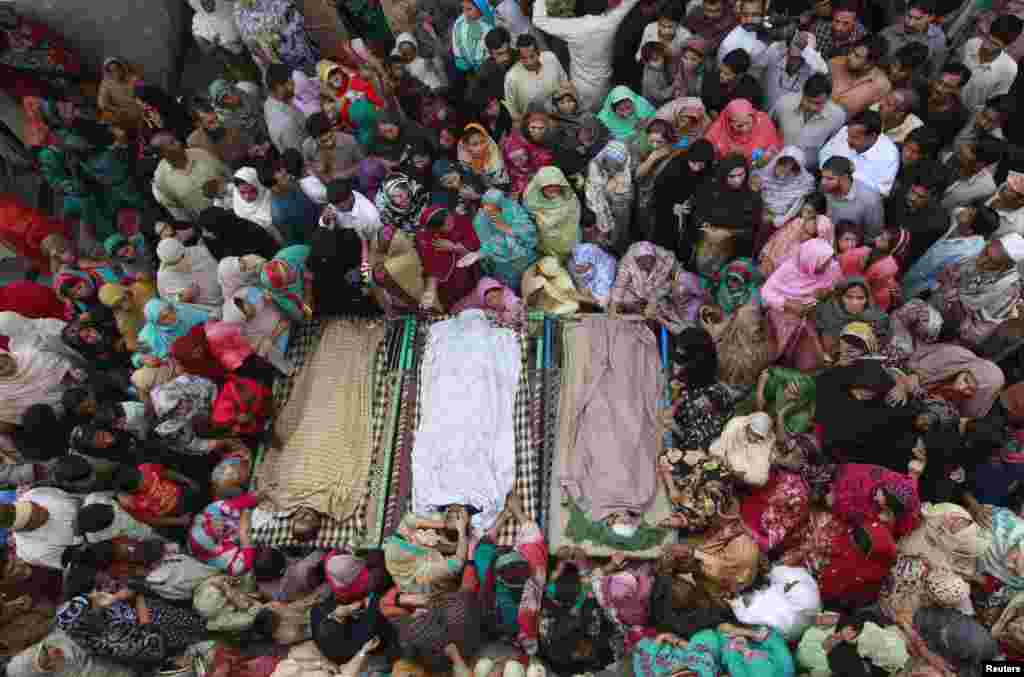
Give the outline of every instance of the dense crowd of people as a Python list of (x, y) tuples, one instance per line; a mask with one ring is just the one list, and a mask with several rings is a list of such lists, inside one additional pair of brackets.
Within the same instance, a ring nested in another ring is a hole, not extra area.
[[(6, 10), (0, 14), (0, 86), (24, 107), (24, 140), (54, 198), (52, 215), (14, 194), (0, 196), (0, 242), (24, 261), (28, 276), (0, 287), (0, 482), (0, 524), (8, 533), (0, 579), (0, 650), (9, 677), (119, 677), (153, 672), (244, 677), (345, 674), (658, 677), (981, 676), (986, 662), (1024, 657), (1024, 361), (1024, 152), (1024, 128), (1016, 124), (1024, 7), (1017, 1), (877, 0), (580, 0), (460, 0), (196, 0), (193, 37), (223, 71), (204, 91), (167, 91), (117, 55), (105, 60), (97, 83), (52, 30)], [(278, 549), (253, 541), (253, 521), (277, 506), (252, 480), (259, 446), (273, 442), (273, 384), (300, 369), (288, 343), (299, 324), (335, 318), (441, 317), (481, 310), (499, 324), (525, 330), (531, 312), (562, 318), (603, 314), (667, 342), (668, 394), (656, 419), (665, 441), (655, 465), (610, 471), (654, 475), (671, 513), (655, 525), (626, 507), (594, 510), (595, 496), (564, 496), (572, 528), (606, 549), (601, 557), (577, 543), (556, 548), (513, 491), (493, 524), (473, 527), (477, 506), (440, 506), (437, 514), (408, 513), (379, 550), (313, 550), (323, 516), (305, 507), (290, 515), (291, 535), (306, 547)], [(516, 523), (515, 546), (502, 546), (497, 533)]]

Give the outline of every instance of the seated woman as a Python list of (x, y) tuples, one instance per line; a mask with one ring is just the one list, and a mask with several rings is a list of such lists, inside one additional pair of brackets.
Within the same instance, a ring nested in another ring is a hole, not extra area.
[(898, 280), (902, 258), (910, 242), (910, 236), (907, 230), (899, 227), (886, 227), (873, 242), (871, 247), (860, 247), (840, 255), (839, 260), (844, 274), (848, 276), (862, 276), (867, 283), (875, 303), (883, 312), (899, 305), (901, 289)]
[(924, 391), (916, 396), (924, 401), (925, 409), (942, 421), (957, 422), (961, 418), (981, 418), (988, 414), (1003, 387), (1005, 380), (1002, 370), (994, 363), (980, 358), (966, 348), (950, 344), (935, 344), (921, 347), (911, 355), (907, 362), (912, 389), (918, 387)]
[(155, 287), (150, 282), (136, 282), (129, 286), (108, 283), (99, 288), (99, 301), (113, 313), (120, 339), (126, 351), (135, 352), (138, 347), (138, 335), (146, 322), (144, 311), (145, 304), (156, 295)]
[(879, 344), (887, 344), (892, 333), (890, 318), (885, 312), (877, 307), (866, 280), (862, 277), (850, 276), (835, 285), (832, 296), (818, 304), (814, 310), (814, 321), (825, 355), (833, 359), (837, 353), (839, 336), (847, 326), (854, 322), (864, 323), (871, 327)]
[(721, 674), (738, 675), (762, 675), (776, 677), (795, 674), (794, 660), (784, 638), (776, 631), (763, 627), (723, 623), (712, 629), (701, 630), (687, 639), (671, 633), (661, 633), (652, 639), (647, 637), (638, 642), (632, 656), (633, 674), (637, 677), (670, 677), (674, 675), (695, 675), (705, 677)]
[(167, 301), (191, 304), (212, 314), (218, 310), (223, 300), (217, 276), (217, 262), (203, 244), (185, 248), (176, 238), (162, 240), (157, 248), (157, 255), (161, 263), (157, 275), (157, 288), (162, 298)]
[[(401, 616), (417, 608), (426, 606), (427, 601), (432, 593), (456, 587), (462, 576), (462, 571), (468, 557), (470, 533), (458, 521), (463, 514), (468, 522), (465, 510), (451, 508), (444, 513), (421, 516), (410, 513), (404, 517), (395, 534), (386, 539), (383, 547), (387, 569), (398, 589), (394, 604)], [(452, 539), (449, 535), (455, 532), (456, 538)]]
[(890, 340), (880, 348), (887, 359), (887, 363), (902, 369), (906, 367), (906, 362), (917, 350), (934, 343), (939, 339), (943, 326), (943, 319), (939, 311), (921, 299), (912, 299), (895, 310), (890, 317)]
[(1016, 264), (1024, 260), (1024, 238), (1015, 232), (989, 241), (985, 248), (979, 255), (948, 266), (938, 276), (938, 287), (928, 302), (941, 312), (950, 334), (955, 336), (968, 347), (977, 347), (994, 332), (1000, 324), (1009, 318), (1021, 299), (1021, 283)]
[(468, 309), (479, 309), (493, 313), (502, 324), (512, 326), (519, 326), (526, 322), (525, 306), (520, 298), (510, 289), (494, 278), (483, 277), (471, 293), (452, 307), (450, 312), (454, 315)]
[(153, 432), (172, 449), (188, 454), (203, 455), (228, 447), (230, 441), (226, 439), (209, 439), (201, 435), (207, 431), (212, 416), (213, 404), (217, 394), (217, 386), (209, 380), (196, 376), (185, 374), (154, 389), (150, 395), (157, 422)]
[(631, 246), (620, 260), (608, 307), (609, 314), (613, 316), (619, 313), (643, 314), (646, 319), (664, 326), (673, 334), (678, 334), (686, 328), (696, 326), (699, 307), (708, 300), (707, 292), (702, 289), (698, 277), (682, 269), (671, 252), (649, 242), (637, 242)]
[(723, 158), (734, 153), (740, 153), (749, 163), (767, 160), (782, 149), (782, 142), (777, 129), (767, 113), (757, 110), (747, 99), (733, 99), (724, 109), (706, 131), (705, 136), (714, 146), (719, 156)]
[(925, 296), (926, 292), (934, 291), (937, 286), (937, 276), (948, 266), (976, 256), (986, 248), (986, 240), (1000, 227), (1000, 217), (996, 211), (986, 206), (968, 206), (953, 210), (953, 224), (948, 232), (930, 247), (904, 274), (902, 280), (902, 294), (905, 299)]
[(267, 299), (262, 289), (254, 286), (247, 286), (239, 289), (228, 299), (230, 306), (225, 302), (223, 322), (239, 326), (241, 335), (248, 341), (254, 351), (266, 357), (270, 355), (283, 356), (287, 349), (291, 326), (291, 320), (284, 316), (278, 305)]
[(594, 222), (584, 235), (586, 240), (597, 244), (617, 254), (622, 254), (629, 245), (634, 193), (632, 160), (626, 145), (620, 141), (612, 141), (595, 154), (588, 164), (585, 188), (585, 198), (587, 206), (594, 214)]
[(699, 311), (701, 325), (714, 339), (719, 358), (719, 378), (725, 385), (745, 391), (754, 387), (762, 371), (774, 362), (778, 352), (769, 319), (762, 306), (754, 300), (738, 307), (731, 316), (726, 316), (718, 306), (708, 305), (702, 306)]
[[(420, 220), (420, 228), (415, 238), (416, 249), (422, 263), (426, 289), (421, 299), (436, 300), (441, 309), (447, 310), (470, 293), (477, 283), (480, 275), (479, 266), (460, 267), (456, 265), (461, 257), (481, 247), (470, 218), (454, 209), (433, 205), (423, 210)], [(424, 305), (434, 306), (433, 302)]]
[(70, 320), (82, 313), (95, 313), (101, 318), (106, 318), (110, 315), (98, 299), (98, 288), (106, 283), (112, 282), (116, 283), (120, 282), (120, 278), (112, 274), (105, 275), (95, 271), (75, 270), (65, 265), (60, 272), (53, 276), (53, 287), (57, 295), (65, 305), (64, 320)]
[(827, 203), (823, 194), (812, 192), (804, 198), (798, 212), (785, 225), (779, 225), (760, 251), (758, 261), (761, 273), (766, 277), (771, 275), (786, 260), (797, 254), (800, 245), (804, 242), (817, 238), (834, 244), (834, 227), (827, 214)]
[(510, 178), (509, 194), (518, 200), (523, 200), (526, 189), (539, 170), (554, 163), (554, 154), (544, 143), (548, 125), (548, 116), (542, 112), (532, 112), (523, 117), (521, 128), (512, 130), (500, 143)]
[[(656, 118), (647, 122), (645, 130), (631, 139), (629, 147), (635, 166), (635, 189), (637, 195), (633, 239), (656, 241), (662, 234), (659, 229), (658, 216), (655, 210), (656, 202), (656, 191), (659, 185), (659, 179), (663, 171), (671, 167), (673, 158), (686, 154), (681, 150), (675, 148), (676, 136), (674, 127), (670, 122)], [(670, 249), (675, 249), (675, 244), (671, 243)]]
[(312, 295), (311, 280), (306, 264), (311, 250), (308, 245), (292, 245), (281, 250), (269, 261), (265, 263), (260, 273), (260, 285), (269, 295), (280, 311), (293, 321), (301, 321), (309, 319), (313, 313), (310, 304)]
[(561, 261), (570, 256), (581, 239), (580, 221), (581, 209), (579, 199), (560, 169), (552, 166), (546, 166), (539, 169), (525, 188), (523, 196), (523, 204), (536, 224), (538, 233), (538, 249), (541, 255), (558, 257)]
[(602, 107), (597, 116), (598, 120), (607, 128), (614, 140), (624, 141), (630, 139), (637, 131), (643, 120), (654, 117), (656, 110), (648, 101), (634, 92), (628, 87), (620, 85), (613, 88), (605, 99)]
[(423, 274), (422, 264), (412, 234), (392, 226), (385, 226), (377, 230), (364, 249), (364, 271), (368, 268), (372, 281), (371, 296), (387, 312), (394, 314), (415, 310), (421, 307), (426, 289)]
[(144, 307), (145, 323), (138, 335), (137, 350), (133, 361), (137, 367), (143, 366), (155, 368), (167, 361), (174, 341), (185, 335), (195, 326), (206, 322), (210, 315), (198, 307), (190, 304), (179, 304), (160, 299), (151, 299)]
[(832, 489), (826, 501), (836, 515), (854, 524), (861, 524), (879, 520), (892, 523), (895, 538), (901, 538), (915, 529), (920, 521), (920, 503), (915, 480), (906, 474), (898, 473), (883, 467), (865, 464), (845, 463), (838, 467)]
[(488, 189), (495, 188), (499, 190), (507, 190), (510, 184), (510, 177), (505, 165), (503, 154), (495, 141), (481, 125), (476, 123), (467, 125), (457, 147), (458, 160), (461, 165), (471, 171), (475, 177)]
[(254, 563), (262, 548), (253, 547), (250, 531), (252, 510), (260, 503), (260, 496), (251, 492), (232, 498), (215, 501), (206, 507), (203, 512), (196, 515), (189, 533), (187, 544), (188, 550), (193, 557), (230, 575), (239, 576), (251, 571)]
[(144, 280), (153, 280), (155, 276), (155, 269), (153, 265), (151, 250), (144, 237), (141, 233), (137, 233), (129, 238), (119, 234), (112, 235), (104, 241), (104, 247), (112, 262), (121, 268), (123, 275), (133, 277), (135, 281)]
[(617, 269), (617, 260), (598, 246), (590, 243), (581, 243), (574, 247), (568, 262), (568, 270), (574, 281), (578, 292), (585, 302), (605, 309), (609, 303)]
[(691, 222), (695, 227), (692, 234), (684, 234), (681, 247), (685, 251), (694, 250), (694, 268), (703, 278), (712, 278), (724, 264), (738, 257), (749, 257), (753, 255), (755, 239), (762, 229), (764, 207), (761, 195), (751, 188), (748, 161), (738, 153), (723, 158), (716, 168), (714, 177), (707, 180), (694, 196)]
[(527, 211), (516, 202), (508, 198), (498, 190), (492, 188), (482, 197), (482, 204), (474, 221), (474, 227), (480, 242), (479, 259), (484, 273), (497, 279), (513, 290), (518, 290), (525, 270), (537, 260), (537, 230)]
[[(757, 169), (753, 172), (752, 183), (760, 185), (760, 190), (768, 215), (767, 221), (777, 230), (798, 216), (807, 196), (813, 193), (815, 186), (814, 178), (806, 169), (803, 151), (795, 146), (787, 146), (770, 160), (763, 169)], [(824, 214), (825, 209), (817, 213)]]
[(83, 382), (86, 377), (85, 371), (75, 368), (74, 364), (64, 355), (37, 347), (31, 346), (12, 351), (0, 350), (0, 430), (9, 432), (22, 423), (22, 417), (28, 408), (36, 404), (59, 405), (67, 387)]
[(576, 290), (569, 274), (559, 263), (555, 256), (545, 256), (525, 271), (522, 280), (522, 293), (528, 308), (536, 309), (548, 314), (559, 315), (575, 314), (579, 309), (582, 299)]
[(431, 194), (417, 181), (404, 174), (393, 173), (386, 176), (376, 195), (375, 205), (380, 217), (381, 224), (413, 234), (420, 226), (421, 215), (428, 204)]
[(816, 386), (814, 377), (798, 370), (782, 367), (770, 367), (761, 373), (754, 395), (754, 406), (756, 411), (766, 412), (775, 419), (781, 416), (784, 433), (804, 433), (812, 429), (815, 416)]

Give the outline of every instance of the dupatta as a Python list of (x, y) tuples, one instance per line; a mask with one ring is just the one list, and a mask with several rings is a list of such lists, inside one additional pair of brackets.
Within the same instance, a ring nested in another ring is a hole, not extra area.
[(270, 261), (263, 265), (260, 275), (260, 284), (269, 294), (278, 307), (293, 321), (300, 321), (312, 317), (312, 310), (304, 300), (306, 267), (305, 263), (312, 249), (307, 245), (293, 245), (283, 249)]
[[(579, 200), (562, 171), (556, 167), (549, 166), (540, 169), (526, 187), (523, 200), (523, 204), (535, 220), (540, 240), (540, 253), (564, 258), (572, 253), (574, 248), (581, 238), (580, 230), (581, 208)], [(543, 188), (548, 186), (558, 186), (562, 188), (562, 195), (554, 199), (547, 198), (543, 192)]]
[[(708, 129), (704, 137), (714, 145), (719, 157), (723, 158), (730, 153), (741, 153), (749, 161), (755, 160), (755, 151), (759, 151), (765, 156), (781, 148), (783, 143), (775, 126), (768, 114), (757, 110), (747, 99), (736, 99), (729, 103)], [(750, 131), (744, 134), (737, 134), (729, 122), (731, 118), (741, 118), (750, 117), (752, 122)]]
[(0, 354), (12, 356), (16, 365), (14, 373), (7, 376), (0, 376), (0, 422), (19, 425), (26, 409), (35, 404), (59, 405), (63, 394), (62, 381), (71, 368), (70, 363), (63, 356), (50, 352), (45, 352), (35, 347), (26, 347), (16, 351), (0, 351)]
[[(459, 162), (471, 170), (489, 186), (505, 186), (509, 184), (510, 178), (505, 166), (504, 159), (500, 149), (491, 136), (483, 126), (477, 123), (467, 125), (457, 147), (457, 154)], [(478, 159), (473, 157), (469, 152), (466, 140), (471, 129), (484, 134), (487, 149), (483, 157)]]
[[(139, 333), (138, 339), (140, 344), (140, 349), (144, 344), (148, 349), (147, 354), (162, 360), (168, 357), (174, 341), (188, 333), (195, 325), (205, 323), (209, 317), (208, 313), (198, 307), (188, 304), (172, 303), (162, 299), (150, 299), (144, 309), (146, 324)], [(169, 325), (161, 324), (158, 317), (167, 308), (172, 308), (176, 314), (175, 322)]]

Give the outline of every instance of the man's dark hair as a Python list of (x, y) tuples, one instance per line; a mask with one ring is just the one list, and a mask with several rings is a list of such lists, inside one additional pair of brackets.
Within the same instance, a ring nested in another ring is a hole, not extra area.
[(992, 208), (983, 204), (978, 204), (976, 208), (975, 218), (973, 226), (973, 231), (986, 239), (1001, 227), (1001, 222), (999, 214)]
[(805, 200), (805, 204), (811, 206), (820, 215), (826, 214), (827, 208), (827, 198), (823, 193), (815, 191), (806, 196)]
[(882, 131), (882, 122), (880, 114), (876, 111), (869, 110), (865, 110), (852, 117), (848, 124), (849, 127), (858, 126), (863, 126), (868, 134), (876, 136), (880, 135)]
[(528, 33), (524, 33), (517, 38), (516, 43), (516, 49), (533, 48), (537, 48), (538, 44), (536, 38)]
[(332, 126), (326, 115), (319, 111), (312, 114), (306, 121), (306, 130), (308, 135), (313, 138), (317, 139), (324, 134), (331, 130)]
[(872, 64), (878, 64), (888, 52), (888, 42), (882, 35), (871, 35), (865, 37), (850, 47), (850, 52), (863, 46), (867, 48), (868, 52), (868, 61)]
[(997, 38), (1007, 45), (1007, 46), (1016, 41), (1024, 30), (1024, 20), (1015, 15), (1009, 14), (1004, 14), (997, 17), (992, 23), (989, 30), (990, 35)]
[(946, 74), (955, 75), (960, 77), (960, 85), (961, 87), (967, 84), (971, 77), (972, 73), (970, 69), (966, 67), (962, 62), (952, 61), (945, 64), (941, 70), (941, 74)]
[(846, 157), (836, 155), (831, 157), (822, 165), (821, 169), (829, 172), (837, 176), (845, 176), (852, 177), (855, 171), (853, 163)]
[(908, 69), (917, 70), (923, 67), (928, 61), (930, 52), (927, 45), (917, 42), (911, 42), (901, 47), (893, 54), (892, 59)]
[(685, 17), (685, 3), (681, 2), (666, 2), (661, 5), (657, 15), (659, 19), (668, 19), (680, 24)]
[(348, 199), (353, 191), (353, 180), (346, 178), (335, 179), (328, 183), (326, 187), (327, 199), (329, 203), (334, 204)]
[(814, 73), (806, 81), (803, 88), (803, 96), (810, 98), (815, 98), (821, 96), (831, 96), (832, 92), (832, 84), (830, 79), (827, 75), (820, 73)]
[(726, 54), (722, 61), (722, 63), (730, 68), (737, 76), (746, 74), (751, 65), (751, 59), (748, 53), (742, 49), (736, 49)]
[(921, 161), (909, 169), (906, 184), (908, 191), (915, 186), (927, 189), (933, 200), (940, 198), (948, 186), (947, 170), (937, 161), (929, 159)]
[(996, 139), (989, 136), (982, 136), (975, 142), (975, 154), (977, 159), (980, 164), (987, 165), (1000, 162), (1003, 158), (1005, 154), (1005, 142)]
[(283, 552), (275, 548), (261, 548), (257, 552), (253, 565), (253, 575), (256, 581), (261, 582), (267, 582), (276, 580), (283, 575), (287, 566), (287, 559)]
[(137, 467), (128, 465), (122, 465), (118, 467), (115, 475), (116, 483), (120, 490), (131, 493), (140, 489), (143, 483), (143, 474)]
[(942, 139), (934, 129), (924, 126), (912, 130), (907, 136), (904, 141), (904, 146), (908, 143), (913, 143), (919, 146), (923, 157), (930, 158), (936, 157), (942, 145)]
[(916, 9), (931, 16), (935, 16), (938, 11), (936, 2), (933, 0), (908, 0), (907, 7), (908, 14), (911, 9)]
[(832, 14), (833, 16), (838, 13), (852, 13), (859, 16), (860, 12), (860, 6), (848, 0), (835, 0), (831, 3), (832, 7)]
[(297, 149), (291, 148), (287, 148), (281, 157), (279, 163), (292, 177), (301, 178), (303, 174), (304, 162), (301, 154)]
[(511, 36), (508, 30), (500, 26), (494, 28), (487, 33), (484, 38), (485, 45), (488, 50), (496, 50), (511, 43)]
[(273, 92), (276, 88), (284, 85), (291, 80), (292, 76), (291, 70), (287, 65), (274, 63), (269, 65), (266, 72), (266, 79), (268, 89)]

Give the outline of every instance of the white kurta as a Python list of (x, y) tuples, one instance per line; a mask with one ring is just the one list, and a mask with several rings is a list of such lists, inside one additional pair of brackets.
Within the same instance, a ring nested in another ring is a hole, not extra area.
[(57, 488), (45, 487), (36, 487), (24, 493), (18, 500), (32, 502), (46, 509), (48, 516), (47, 521), (40, 527), (31, 531), (21, 531), (14, 533), (15, 549), (17, 557), (27, 563), (59, 570), (63, 569), (61, 559), (66, 548), (76, 544), (78, 540), (75, 529), (75, 525), (80, 502), (76, 497)]
[(421, 418), (412, 453), (412, 511), (418, 514), (426, 514), (443, 505), (462, 504), (475, 506), (481, 511), (471, 519), (475, 528), (488, 529), (503, 508), (506, 496), (513, 488), (516, 476), (514, 414), (514, 405), (521, 369), (520, 345), (513, 330), (493, 327), (482, 310), (466, 310), (455, 318), (437, 323), (431, 327), (421, 371), (423, 400)]

